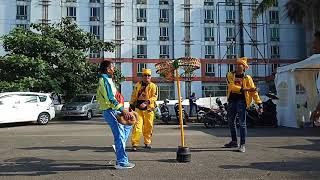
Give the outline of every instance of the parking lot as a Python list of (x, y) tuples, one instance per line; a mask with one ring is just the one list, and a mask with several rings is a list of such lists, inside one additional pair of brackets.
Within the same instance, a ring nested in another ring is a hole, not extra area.
[(60, 120), (51, 121), (47, 126), (41, 126), (30, 123), (0, 125), (0, 179), (134, 179), (318, 179), (320, 175), (320, 129), (313, 128), (305, 129), (273, 128), (254, 128), (248, 130), (247, 153), (239, 153), (232, 149), (225, 149), (221, 147), (229, 140), (229, 132), (228, 128), (205, 129), (202, 124), (190, 123), (186, 128), (186, 143), (191, 149), (193, 162), (182, 164), (175, 162), (177, 146), (180, 142), (180, 132), (177, 125), (155, 125), (153, 140), (153, 148), (149, 151), (141, 149), (136, 152), (129, 152), (129, 159), (137, 165), (134, 169), (121, 171), (113, 169), (115, 156), (111, 146), (113, 142), (113, 137), (110, 129), (100, 116), (90, 120), (82, 120), (74, 119), (66, 121)]

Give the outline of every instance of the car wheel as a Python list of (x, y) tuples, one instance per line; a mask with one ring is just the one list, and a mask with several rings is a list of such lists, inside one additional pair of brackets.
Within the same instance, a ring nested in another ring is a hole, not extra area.
[(47, 124), (48, 123), (50, 119), (50, 115), (47, 113), (40, 113), (37, 120), (38, 124), (43, 125)]
[(87, 113), (86, 119), (88, 120), (92, 119), (92, 111), (90, 109)]

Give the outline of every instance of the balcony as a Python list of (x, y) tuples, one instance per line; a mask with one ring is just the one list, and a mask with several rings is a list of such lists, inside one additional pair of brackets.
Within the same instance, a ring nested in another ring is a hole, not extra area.
[(205, 18), (204, 23), (214, 23), (214, 20), (212, 19), (206, 19)]
[(227, 57), (226, 55), (227, 59), (236, 59), (237, 56), (235, 55), (227, 55)]
[(160, 55), (160, 58), (163, 59), (169, 59), (169, 55)]
[(90, 3), (100, 3), (100, 0), (90, 0)]
[(161, 23), (168, 23), (169, 21), (169, 19), (167, 18), (160, 18), (159, 21)]
[(72, 20), (76, 21), (77, 18), (74, 16), (67, 16), (68, 19), (72, 19)]
[(204, 6), (213, 6), (214, 4), (214, 2), (204, 2)]
[(214, 55), (205, 55), (205, 58), (208, 59), (214, 59)]
[(137, 4), (147, 4), (147, 0), (137, 0)]
[(231, 24), (235, 24), (235, 20), (233, 19), (228, 19), (227, 18), (226, 23)]
[(137, 54), (137, 58), (147, 58), (147, 55), (143, 54), (139, 54), (138, 56)]
[(138, 35), (137, 40), (142, 40), (143, 41), (147, 40), (147, 37), (145, 36), (139, 36)]
[(205, 72), (205, 76), (207, 76), (211, 77), (215, 76), (215, 73), (213, 72)]
[(27, 15), (17, 15), (16, 18), (18, 20), (27, 20)]
[(147, 19), (145, 18), (137, 18), (137, 22), (147, 22)]
[(226, 41), (235, 41), (237, 39), (235, 37), (229, 36), (231, 37), (226, 37)]
[(91, 16), (90, 19), (90, 21), (100, 21), (100, 17), (98, 16)]
[(214, 41), (214, 37), (205, 37), (205, 41)]
[(161, 5), (168, 5), (170, 3), (168, 1), (164, 0), (160, 0), (159, 3)]
[(160, 36), (159, 39), (161, 41), (168, 41), (169, 39), (169, 37), (167, 36)]

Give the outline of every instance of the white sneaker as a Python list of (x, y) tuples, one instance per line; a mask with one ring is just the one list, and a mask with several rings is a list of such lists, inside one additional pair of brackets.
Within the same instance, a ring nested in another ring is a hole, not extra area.
[(115, 153), (116, 153), (116, 149), (115, 145), (112, 145), (112, 147)]
[(118, 170), (127, 169), (131, 169), (135, 167), (135, 164), (131, 163), (129, 163), (127, 164), (122, 166), (120, 165), (115, 165), (115, 169), (120, 169)]
[(245, 145), (240, 145), (239, 152), (245, 153), (246, 150)]

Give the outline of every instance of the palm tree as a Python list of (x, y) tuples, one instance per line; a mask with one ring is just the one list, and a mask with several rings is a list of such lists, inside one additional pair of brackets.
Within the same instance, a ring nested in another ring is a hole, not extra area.
[[(313, 36), (313, 34), (318, 33), (320, 29), (320, 1), (318, 0), (290, 0), (285, 4), (285, 8), (287, 12), (287, 16), (290, 20), (292, 22), (303, 24), (306, 30), (307, 42), (307, 44), (315, 40)], [(256, 18), (272, 7), (277, 0), (262, 0), (262, 1), (258, 6), (254, 13), (254, 18)]]

